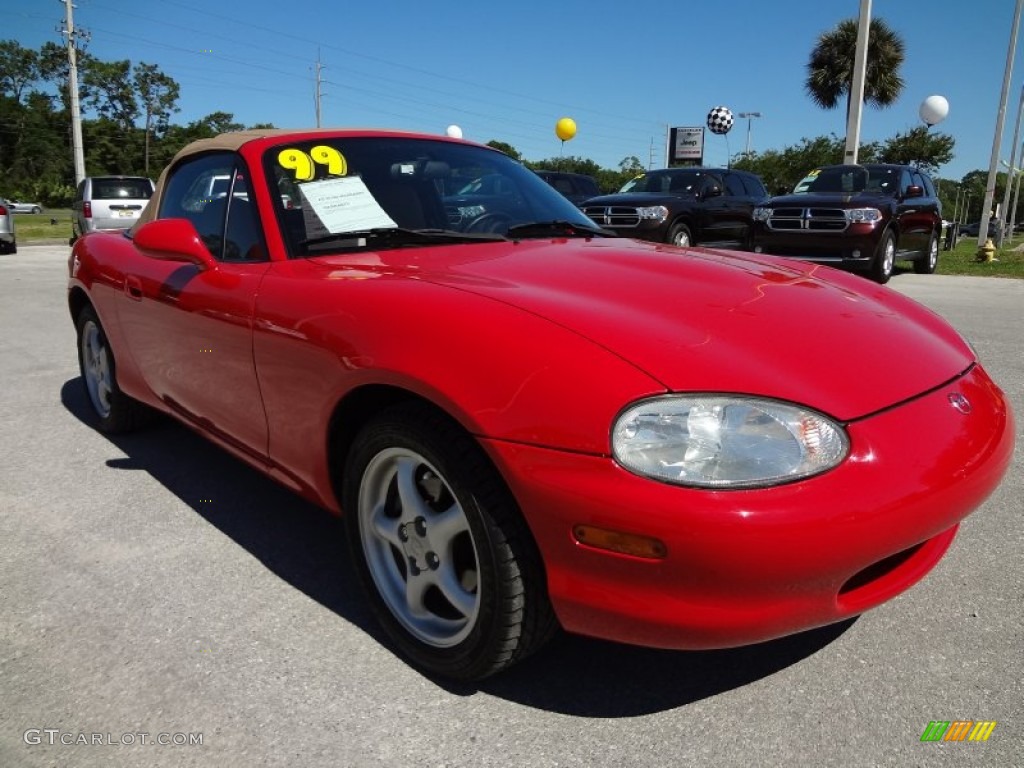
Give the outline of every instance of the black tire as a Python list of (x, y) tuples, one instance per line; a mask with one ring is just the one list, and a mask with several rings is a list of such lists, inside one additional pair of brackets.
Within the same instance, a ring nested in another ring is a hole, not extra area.
[(88, 305), (80, 311), (76, 322), (79, 366), (87, 399), (96, 418), (99, 430), (110, 434), (129, 432), (144, 426), (152, 420), (153, 413), (144, 405), (124, 394), (119, 388), (116, 378), (116, 364), (105, 333), (93, 307)]
[(667, 243), (681, 247), (687, 247), (693, 245), (692, 235), (689, 229), (685, 224), (677, 223), (671, 227), (666, 239)]
[(939, 242), (937, 233), (932, 233), (929, 243), (928, 250), (923, 257), (914, 260), (913, 265), (914, 272), (918, 274), (932, 274), (936, 271), (939, 255)]
[(892, 276), (895, 263), (895, 239), (891, 231), (886, 231), (880, 243), (873, 263), (870, 272), (871, 279), (880, 284), (886, 284)]
[(428, 673), (464, 682), (481, 679), (514, 664), (542, 646), (558, 628), (547, 597), (545, 575), (536, 546), (512, 495), (477, 443), (460, 427), (445, 416), (418, 404), (406, 404), (387, 410), (362, 429), (349, 452), (344, 469), (342, 495), (351, 558), (374, 615), (401, 654)]
[(43, 211), (42, 210), (39, 206), (34, 206), (31, 211), (32, 214), (39, 214)]

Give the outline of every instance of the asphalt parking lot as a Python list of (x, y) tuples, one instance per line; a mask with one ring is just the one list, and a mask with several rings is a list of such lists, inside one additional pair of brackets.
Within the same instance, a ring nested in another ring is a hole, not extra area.
[[(1003, 486), (965, 523), (951, 551), (927, 579), (906, 594), (854, 621), (750, 648), (696, 653), (654, 651), (566, 636), (525, 664), (474, 688), (442, 686), (416, 672), (391, 653), (373, 628), (346, 567), (339, 524), (184, 429), (170, 424), (112, 440), (92, 430), (76, 364), (74, 334), (64, 300), (67, 246), (22, 246), (17, 254), (0, 257), (0, 543), (0, 766), (465, 766), (685, 766), (1024, 766), (1024, 476), (1021, 445), (1024, 420), (1024, 281), (897, 274), (889, 284), (941, 313), (973, 343), (994, 379), (1009, 393), (1017, 414), (1018, 453)], [(921, 743), (922, 731), (933, 721), (996, 721), (988, 742)]]

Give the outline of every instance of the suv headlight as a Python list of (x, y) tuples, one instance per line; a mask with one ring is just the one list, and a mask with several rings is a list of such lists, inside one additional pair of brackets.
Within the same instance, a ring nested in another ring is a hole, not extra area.
[(860, 223), (864, 222), (873, 223), (881, 220), (882, 216), (881, 211), (875, 208), (855, 208), (846, 210), (845, 213), (847, 220), (852, 223)]
[(640, 220), (652, 220), (659, 223), (665, 221), (669, 212), (667, 207), (663, 206), (650, 206), (648, 207), (641, 207), (637, 209), (637, 213)]
[(753, 220), (758, 221), (766, 221), (771, 218), (772, 213), (772, 209), (767, 207), (754, 207), (752, 213)]
[(842, 427), (824, 415), (802, 407), (772, 400), (741, 396), (707, 394), (703, 395), (667, 395), (644, 400), (629, 407), (616, 419), (612, 432), (612, 452), (616, 461), (635, 474), (679, 485), (718, 489), (765, 487), (793, 481), (821, 473), (838, 465), (848, 454), (849, 441)]

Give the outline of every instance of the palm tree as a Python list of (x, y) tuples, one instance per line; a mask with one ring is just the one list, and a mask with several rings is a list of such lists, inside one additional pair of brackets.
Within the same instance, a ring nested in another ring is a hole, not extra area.
[[(825, 109), (834, 109), (845, 94), (849, 115), (858, 23), (856, 19), (848, 19), (840, 22), (835, 28), (820, 35), (810, 57), (806, 85), (807, 93), (816, 104)], [(880, 108), (888, 106), (897, 100), (904, 86), (899, 70), (904, 60), (904, 42), (883, 20), (876, 18), (870, 21), (864, 89), (864, 101)]]

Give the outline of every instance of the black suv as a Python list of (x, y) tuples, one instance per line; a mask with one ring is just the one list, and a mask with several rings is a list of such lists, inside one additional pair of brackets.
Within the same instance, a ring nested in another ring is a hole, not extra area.
[(534, 172), (571, 201), (578, 206), (584, 201), (601, 194), (601, 190), (593, 177), (581, 174), (557, 171), (540, 170)]
[(582, 207), (585, 213), (599, 225), (622, 236), (686, 246), (696, 244), (749, 249), (752, 229), (752, 213), (755, 207), (767, 202), (768, 194), (761, 180), (751, 173), (727, 169), (687, 167), (649, 171), (627, 183), (619, 193), (588, 199)]
[(811, 171), (795, 188), (792, 194), (773, 198), (755, 210), (754, 250), (843, 267), (865, 273), (878, 283), (886, 283), (892, 274), (897, 259), (912, 260), (915, 272), (925, 274), (934, 272), (937, 264), (939, 239), (942, 224), (941, 209), (932, 180), (916, 167), (892, 164), (827, 165)]

